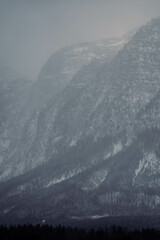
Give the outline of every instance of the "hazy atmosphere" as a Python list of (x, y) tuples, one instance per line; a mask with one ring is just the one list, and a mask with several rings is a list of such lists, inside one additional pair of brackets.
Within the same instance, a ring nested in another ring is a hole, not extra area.
[(64, 46), (81, 42), (121, 36), (128, 31), (136, 28), (144, 24), (152, 18), (160, 16), (160, 0), (75, 0), (0, 0), (0, 63), (11, 67), (21, 74), (21, 76), (34, 80), (36, 79), (41, 68), (51, 54), (57, 50)]
[[(112, 225), (124, 226), (130, 229), (152, 227), (160, 230), (160, 94), (160, 0), (37, 0), (0, 0), (0, 225), (35, 224), (39, 226), (32, 229), (34, 239), (53, 239), (47, 237), (43, 229), (44, 224), (74, 226), (96, 229)], [(139, 238), (127, 235), (114, 228), (109, 238), (102, 233), (95, 238), (93, 233), (86, 238), (79, 231), (79, 238), (75, 237), (69, 229), (64, 237), (54, 239), (142, 239), (144, 239), (139, 231)], [(8, 238), (4, 235), (7, 230), (0, 227), (0, 240), (12, 239), (13, 232), (21, 232), (21, 228), (11, 228), (8, 232)], [(60, 227), (57, 229), (45, 228), (45, 232), (52, 231), (53, 235), (61, 232), (65, 235), (65, 229)], [(160, 231), (152, 232), (153, 237), (146, 232), (149, 239), (160, 239)], [(25, 237), (26, 227), (23, 227)], [(40, 225), (43, 233), (41, 237)], [(111, 236), (116, 233), (117, 238)], [(156, 232), (157, 238), (154, 238)]]

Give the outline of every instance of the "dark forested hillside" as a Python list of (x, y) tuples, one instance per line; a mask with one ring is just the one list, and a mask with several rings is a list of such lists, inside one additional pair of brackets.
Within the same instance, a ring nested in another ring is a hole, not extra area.
[(21, 239), (30, 240), (34, 239), (41, 240), (49, 240), (53, 239), (60, 240), (151, 240), (149, 239), (155, 240), (159, 240), (160, 236), (160, 230), (150, 229), (146, 229), (129, 231), (125, 228), (113, 226), (109, 228), (105, 227), (107, 228), (96, 230), (92, 229), (87, 231), (88, 230), (80, 229), (76, 228), (66, 227), (60, 225), (54, 228), (52, 226), (46, 225), (35, 225), (37, 226), (29, 225), (24, 225), (22, 226), (12, 226), (8, 227), (4, 226), (0, 226), (0, 239), (3, 240), (17, 240)]

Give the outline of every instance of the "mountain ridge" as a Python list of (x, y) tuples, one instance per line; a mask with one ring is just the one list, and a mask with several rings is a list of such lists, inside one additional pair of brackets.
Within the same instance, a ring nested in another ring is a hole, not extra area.
[(26, 124), (20, 141), (18, 150), (12, 158), (13, 164), (19, 167), (23, 158), (22, 171), (16, 173), (16, 169), (12, 168), (14, 178), (0, 183), (0, 192), (4, 195), (0, 199), (1, 204), (0, 216), (8, 216), (25, 217), (29, 215), (47, 218), (56, 218), (63, 215), (69, 218), (76, 216), (80, 217), (84, 216), (105, 215), (110, 216), (157, 215), (160, 208), (159, 180), (160, 174), (159, 162), (160, 158), (159, 148), (160, 144), (159, 137), (159, 129), (160, 111), (159, 107), (160, 93), (160, 19), (156, 19), (141, 28), (121, 50), (109, 61), (102, 63), (96, 60), (81, 68), (56, 99), (52, 99), (50, 103), (35, 113)]

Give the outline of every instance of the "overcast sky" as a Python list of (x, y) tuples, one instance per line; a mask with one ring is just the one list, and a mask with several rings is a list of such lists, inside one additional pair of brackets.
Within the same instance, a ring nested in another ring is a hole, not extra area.
[(160, 0), (0, 0), (0, 63), (10, 66), (19, 72), (19, 73), (28, 78), (36, 79), (37, 76), (41, 68), (51, 54), (60, 48), (64, 46), (84, 41), (96, 40), (106, 38), (117, 37), (121, 36), (127, 32), (144, 24), (153, 18), (160, 16)]

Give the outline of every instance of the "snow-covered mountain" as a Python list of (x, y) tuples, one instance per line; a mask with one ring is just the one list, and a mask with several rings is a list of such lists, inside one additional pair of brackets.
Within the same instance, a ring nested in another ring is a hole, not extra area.
[[(160, 170), (159, 166), (160, 158), (159, 149), (160, 143), (159, 136), (160, 106), (160, 19), (154, 19), (139, 30), (123, 48), (119, 49), (118, 53), (109, 58), (96, 58), (82, 66), (72, 75), (72, 79), (65, 77), (66, 85), (62, 87), (61, 91), (41, 109), (35, 112), (31, 118), (26, 123), (14, 154), (7, 160), (11, 170), (6, 178), (17, 176), (0, 184), (0, 216), (14, 216), (18, 217), (35, 216), (48, 218), (57, 216), (78, 217), (101, 215), (105, 216), (157, 214), (160, 209)], [(45, 66), (41, 73), (43, 80), (49, 71), (53, 74), (57, 70), (52, 71), (52, 67), (47, 70)], [(1, 173), (9, 168), (4, 164), (1, 168)], [(1, 174), (1, 180), (5, 179)]]
[[(152, 98), (154, 98), (160, 87), (160, 83), (159, 79), (160, 73), (160, 69), (157, 63), (159, 58), (159, 42), (158, 33), (159, 26), (155, 20), (140, 29), (130, 41), (124, 47), (111, 62), (100, 63), (96, 60), (85, 66), (77, 73), (68, 86), (64, 89), (62, 94), (55, 100), (55, 99), (41, 111), (37, 112), (31, 120), (26, 125), (17, 151), (13, 157), (12, 161), (23, 173), (23, 169), (29, 170), (36, 166), (49, 160), (59, 153), (73, 147), (84, 139), (92, 138), (91, 142), (95, 142), (104, 137), (108, 138), (108, 145), (104, 151), (102, 159), (114, 154), (121, 150), (131, 142), (134, 135), (134, 120), (138, 112), (142, 110)], [(94, 156), (93, 163), (100, 160)], [(14, 165), (12, 171), (14, 176)], [(150, 56), (154, 56), (152, 60)], [(16, 169), (15, 174), (18, 174)]]
[(83, 66), (87, 65), (93, 61), (98, 60), (99, 62), (110, 61), (131, 37), (134, 33), (133, 32), (119, 39), (106, 39), (99, 41), (87, 42), (65, 47), (61, 49), (52, 55), (50, 57), (41, 70), (37, 80), (33, 86), (31, 93), (29, 97), (29, 101), (28, 105), (32, 105), (33, 110), (37, 109), (43, 105), (45, 105), (48, 101), (52, 99), (56, 99), (63, 90), (70, 82), (75, 75)]
[[(8, 148), (13, 147), (12, 144), (14, 144), (15, 139), (16, 139), (20, 136), (23, 125), (22, 121), (23, 116), (21, 116), (23, 112), (23, 108), (27, 99), (31, 83), (29, 80), (21, 79), (19, 77), (14, 71), (7, 67), (1, 66), (0, 67), (0, 163), (4, 162), (4, 157)], [(5, 172), (2, 173), (5, 175)]]
[[(48, 142), (50, 131), (50, 127), (52, 124), (55, 107), (60, 104), (59, 109), (60, 111), (61, 105), (60, 101), (68, 101), (72, 98), (72, 94), (76, 95), (77, 94), (81, 95), (81, 87), (85, 89), (87, 85), (92, 87), (91, 82), (100, 67), (104, 62), (107, 63), (111, 61), (128, 40), (130, 37), (128, 35), (121, 39), (103, 40), (99, 42), (84, 43), (74, 46), (67, 47), (59, 51), (51, 56), (41, 71), (37, 81), (33, 83), (25, 105), (22, 120), (26, 123), (22, 132), (21, 139), (14, 144), (15, 147), (11, 149), (9, 148), (4, 161), (1, 166), (2, 180), (5, 172), (8, 173), (8, 177), (5, 173), (5, 178), (17, 175), (29, 170), (42, 163), (47, 161), (53, 152), (47, 150), (50, 146)], [(67, 68), (70, 74), (66, 72)], [(60, 96), (63, 91), (62, 98)], [(48, 155), (46, 159), (45, 153)], [(32, 118), (28, 121), (27, 121), (30, 117)], [(38, 141), (35, 139), (38, 138)], [(78, 95), (77, 96), (78, 101)]]

